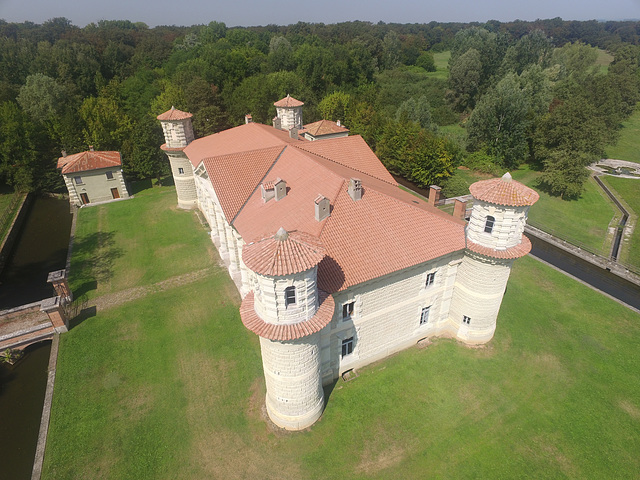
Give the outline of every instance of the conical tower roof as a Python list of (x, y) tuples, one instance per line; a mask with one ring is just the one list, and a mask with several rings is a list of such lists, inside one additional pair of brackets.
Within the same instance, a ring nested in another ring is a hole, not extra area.
[(476, 182), (469, 187), (470, 191), (474, 198), (491, 203), (507, 206), (522, 206), (533, 205), (539, 198), (539, 194), (534, 190), (512, 179), (511, 175), (507, 172), (501, 178), (497, 178)]
[(172, 108), (166, 112), (163, 113), (157, 116), (157, 119), (161, 121), (175, 121), (184, 120), (192, 117), (191, 113), (181, 111), (172, 106)]
[(318, 265), (325, 255), (325, 250), (316, 238), (301, 232), (287, 232), (281, 227), (275, 235), (244, 246), (242, 254), (243, 261), (247, 267), (257, 274), (273, 276), (282, 276), (296, 274), (310, 269)]
[(286, 97), (274, 103), (274, 106), (279, 107), (291, 108), (294, 107), (299, 107), (304, 105), (304, 103), (292, 97), (288, 94)]

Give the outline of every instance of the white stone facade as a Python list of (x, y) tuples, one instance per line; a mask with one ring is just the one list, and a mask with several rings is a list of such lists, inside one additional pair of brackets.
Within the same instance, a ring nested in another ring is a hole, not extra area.
[(186, 210), (197, 208), (197, 195), (193, 167), (183, 150), (187, 146), (194, 140), (194, 135), (192, 125), (191, 118), (184, 118), (179, 120), (161, 120), (165, 141), (163, 148), (169, 159), (172, 174), (176, 188), (178, 203), (178, 207)]
[(125, 199), (130, 197), (121, 168), (117, 167), (108, 167), (87, 171), (63, 174), (64, 181), (68, 191), (70, 203), (78, 207), (88, 204), (111, 201), (115, 199)]
[[(479, 200), (475, 200), (473, 206), (471, 217), (467, 229), (467, 237), (474, 242), (478, 244), (499, 250), (503, 250), (518, 245), (521, 241), (529, 209), (529, 206), (515, 207), (506, 208)], [(490, 217), (494, 219), (491, 233), (486, 233), (487, 223), (487, 219)]]
[(189, 118), (179, 120), (166, 120), (161, 122), (167, 148), (183, 148), (190, 144), (194, 140), (194, 136), (191, 119)]

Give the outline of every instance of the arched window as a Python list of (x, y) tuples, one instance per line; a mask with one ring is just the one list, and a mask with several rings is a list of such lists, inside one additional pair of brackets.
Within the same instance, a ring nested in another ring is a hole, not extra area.
[(290, 286), (285, 289), (285, 307), (287, 307), (290, 305), (294, 305), (296, 302), (296, 295), (295, 288), (294, 286)]
[(487, 216), (486, 219), (485, 227), (484, 228), (484, 232), (488, 233), (492, 233), (493, 227), (494, 227), (495, 219), (493, 216)]

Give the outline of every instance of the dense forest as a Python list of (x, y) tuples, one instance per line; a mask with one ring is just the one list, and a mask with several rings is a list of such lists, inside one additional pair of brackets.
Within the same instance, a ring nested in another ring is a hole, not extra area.
[[(0, 22), (0, 181), (22, 191), (62, 191), (63, 185), (55, 165), (61, 149), (74, 154), (93, 145), (95, 149), (121, 151), (126, 174), (131, 178), (162, 177), (169, 165), (159, 147), (164, 142), (156, 116), (172, 106), (194, 113), (194, 128), (197, 138), (241, 123), (248, 112), (258, 122), (268, 123), (275, 114), (273, 102), (289, 94), (305, 102), (305, 124), (323, 118), (339, 120), (355, 134), (361, 134), (391, 171), (420, 185), (441, 184), (449, 195), (462, 193), (454, 172), (461, 165), (495, 174), (527, 162), (542, 170), (543, 187), (564, 198), (577, 197), (588, 174), (585, 166), (602, 156), (605, 146), (614, 142), (622, 121), (631, 114), (640, 97), (640, 22), (564, 21), (560, 18), (525, 22), (394, 24), (359, 22), (230, 28), (219, 22), (189, 27), (161, 26), (153, 28), (128, 21), (103, 21), (80, 28), (64, 18), (55, 18), (41, 24)], [(434, 55), (440, 56), (449, 51), (448, 74), (437, 75)], [(614, 57), (608, 68), (597, 63), (602, 49)]]

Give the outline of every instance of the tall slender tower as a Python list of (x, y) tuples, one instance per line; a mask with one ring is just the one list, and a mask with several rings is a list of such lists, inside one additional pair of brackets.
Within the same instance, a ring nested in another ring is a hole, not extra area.
[(324, 399), (321, 376), (320, 331), (330, 322), (334, 312), (333, 297), (317, 289), (317, 266), (324, 256), (324, 250), (315, 238), (298, 232), (287, 233), (282, 227), (274, 236), (246, 245), (242, 253), (244, 263), (254, 273), (253, 291), (246, 295), (240, 307), (240, 315), (245, 326), (260, 337), (260, 341), (266, 387), (266, 405), (269, 416), (276, 425), (291, 430), (301, 430), (311, 425), (321, 416), (324, 406)]
[(194, 139), (194, 135), (191, 120), (192, 114), (178, 110), (173, 107), (156, 118), (161, 122), (166, 143), (160, 147), (167, 155), (169, 159), (176, 189), (179, 208), (188, 209), (193, 209), (197, 207), (197, 195), (192, 164), (184, 152), (184, 148), (188, 146)]
[(470, 187), (470, 191), (474, 198), (470, 221), (466, 228), (466, 250), (461, 264), (458, 269), (450, 311), (450, 319), (457, 333), (457, 337), (468, 343), (476, 344), (488, 342), (494, 335), (497, 317), (512, 265), (514, 260), (527, 254), (531, 248), (530, 240), (523, 234), (529, 209), (539, 198), (538, 193), (513, 179), (507, 172), (502, 178), (486, 180), (474, 183)]
[(280, 128), (287, 131), (293, 128), (300, 130), (303, 126), (302, 107), (304, 103), (288, 95), (286, 97), (274, 103), (276, 108), (277, 116), (280, 122)]

